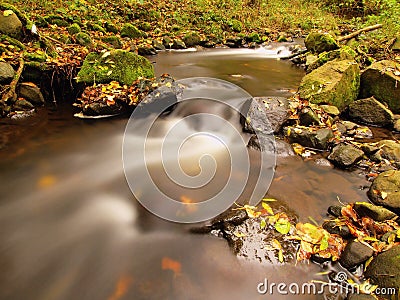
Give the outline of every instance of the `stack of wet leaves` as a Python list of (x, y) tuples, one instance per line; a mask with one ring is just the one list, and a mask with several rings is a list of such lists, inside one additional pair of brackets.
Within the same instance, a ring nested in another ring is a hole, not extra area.
[(84, 92), (74, 105), (75, 106), (80, 108), (82, 111), (74, 115), (79, 118), (94, 117), (98, 118), (119, 115), (132, 111), (145, 97), (158, 88), (163, 87), (171, 88), (174, 82), (173, 78), (167, 74), (164, 74), (157, 78), (148, 79), (146, 78), (140, 78), (131, 85), (122, 85), (115, 81), (105, 84), (98, 84), (85, 88)]

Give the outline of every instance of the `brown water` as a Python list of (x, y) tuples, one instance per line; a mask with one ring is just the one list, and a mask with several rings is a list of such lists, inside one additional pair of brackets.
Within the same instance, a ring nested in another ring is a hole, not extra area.
[[(185, 226), (164, 221), (150, 214), (134, 200), (123, 175), (121, 156), (122, 139), (127, 119), (118, 119), (90, 122), (74, 119), (68, 106), (55, 111), (41, 110), (39, 119), (33, 118), (22, 123), (3, 120), (2, 129), (3, 147), (0, 152), (0, 299), (109, 299), (292, 299), (294, 295), (258, 295), (257, 284), (267, 278), (269, 282), (306, 282), (312, 279), (324, 279), (314, 274), (320, 271), (317, 265), (300, 263), (296, 266), (261, 265), (237, 259), (225, 241), (215, 237), (188, 234)], [(168, 72), (179, 78), (190, 76), (212, 76), (233, 81), (255, 95), (286, 95), (299, 84), (303, 72), (286, 62), (263, 56), (249, 50), (216, 50), (196, 53), (162, 53), (157, 56), (155, 66), (158, 73)], [(279, 159), (275, 177), (268, 194), (285, 202), (304, 220), (310, 217), (321, 221), (329, 205), (338, 203), (337, 196), (344, 202), (366, 199), (365, 192), (359, 188), (367, 183), (361, 175), (317, 166), (313, 161), (304, 162), (298, 157)], [(319, 300), (318, 296), (303, 295), (295, 298)], [(232, 78), (232, 73), (245, 76)]]

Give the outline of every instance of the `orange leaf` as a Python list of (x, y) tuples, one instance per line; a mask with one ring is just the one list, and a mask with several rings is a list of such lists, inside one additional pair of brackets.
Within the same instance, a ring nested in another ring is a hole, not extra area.
[(181, 274), (181, 263), (172, 259), (168, 257), (163, 257), (162, 259), (161, 266), (162, 270), (169, 270), (173, 271), (174, 275), (176, 276)]
[(133, 281), (133, 279), (131, 276), (123, 275), (119, 278), (119, 279), (116, 284), (115, 289), (113, 293), (108, 299), (109, 300), (117, 300), (122, 298), (127, 292), (129, 288)]

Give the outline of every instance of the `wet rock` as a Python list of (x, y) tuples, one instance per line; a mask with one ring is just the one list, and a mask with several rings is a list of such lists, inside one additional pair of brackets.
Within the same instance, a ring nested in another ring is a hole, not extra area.
[(397, 213), (400, 213), (400, 171), (394, 170), (390, 170), (382, 173), (377, 176), (373, 182), (367, 194), (369, 198), (373, 203), (377, 205), (381, 205)]
[(122, 106), (121, 103), (117, 103), (114, 105), (110, 106), (105, 103), (99, 102), (94, 102), (84, 106), (82, 110), (85, 116), (108, 116), (119, 115), (125, 112), (126, 112), (126, 106)]
[(331, 129), (328, 128), (324, 128), (316, 130), (312, 128), (306, 128), (302, 129), (294, 127), (286, 127), (285, 133), (288, 138), (290, 143), (297, 143), (305, 147), (306, 147), (324, 150), (327, 149), (329, 140), (333, 137), (333, 133)]
[(339, 260), (340, 264), (344, 267), (348, 269), (354, 268), (355, 267), (363, 263), (373, 256), (374, 251), (368, 246), (355, 240), (348, 242), (343, 251)]
[(285, 157), (294, 156), (296, 155), (291, 145), (286, 142), (282, 140), (276, 140), (275, 142), (275, 146), (276, 156), (279, 157)]
[(360, 79), (360, 71), (357, 63), (352, 60), (343, 60), (341, 61), (332, 61), (328, 62), (319, 68), (304, 76), (300, 84), (299, 91), (300, 98), (304, 99), (316, 104), (329, 104), (338, 107), (341, 111), (348, 105), (357, 99)]
[(16, 73), (10, 64), (9, 64), (5, 62), (0, 62), (0, 84), (8, 84), (13, 80)]
[(247, 146), (255, 150), (265, 152), (275, 152), (275, 147), (274, 136), (272, 135), (259, 134), (257, 135), (253, 135), (250, 139)]
[(359, 126), (355, 123), (350, 121), (342, 121), (339, 123), (343, 124), (346, 128), (346, 131), (350, 131), (355, 129), (355, 128)]
[(380, 150), (379, 147), (373, 145), (367, 144), (363, 144), (361, 145), (361, 149), (366, 155), (370, 156), (374, 154)]
[(330, 34), (326, 33), (311, 32), (306, 38), (305, 41), (305, 45), (308, 50), (313, 53), (320, 53), (326, 51), (330, 51), (339, 48), (338, 44), (335, 40)]
[(336, 217), (340, 217), (342, 215), (341, 211), (342, 207), (341, 206), (333, 205), (328, 208), (328, 213), (333, 216)]
[(324, 64), (329, 61), (336, 60), (351, 60), (355, 59), (356, 55), (355, 51), (350, 48), (351, 47), (344, 46), (339, 49), (327, 52), (323, 52), (318, 55), (315, 60), (309, 62), (307, 66), (307, 72), (310, 72), (318, 68)]
[(354, 209), (360, 217), (364, 217), (366, 216), (371, 218), (374, 220), (379, 222), (392, 219), (396, 217), (397, 217), (397, 215), (391, 211), (381, 206), (378, 206), (370, 203), (364, 202), (356, 202), (353, 207)]
[(360, 161), (364, 153), (363, 151), (354, 147), (354, 146), (341, 143), (333, 148), (332, 152), (328, 157), (329, 160), (333, 162), (333, 164), (341, 168), (349, 168), (351, 167), (359, 161)]
[(90, 47), (92, 44), (92, 40), (89, 34), (88, 34), (84, 32), (80, 32), (75, 35), (75, 38), (78, 44), (79, 44), (86, 47)]
[(353, 135), (355, 138), (360, 139), (369, 139), (373, 138), (373, 133), (369, 127), (365, 126), (358, 126), (355, 130), (346, 132), (349, 135)]
[(377, 101), (374, 97), (358, 100), (350, 104), (348, 110), (349, 117), (354, 120), (357, 121), (382, 127), (392, 125), (393, 121), (393, 115), (391, 111), (384, 106), (381, 102)]
[(157, 40), (153, 40), (152, 43), (153, 48), (157, 50), (164, 50), (166, 49), (162, 42), (161, 42)]
[(137, 50), (139, 55), (147, 56), (156, 55), (157, 53), (156, 49), (149, 45), (140, 45)]
[(375, 62), (363, 72), (361, 76), (360, 93), (360, 97), (365, 98), (373, 96), (379, 101), (387, 104), (390, 110), (395, 113), (400, 113), (400, 85), (396, 83), (400, 82), (400, 74), (396, 73), (396, 70), (400, 70), (400, 64), (393, 61), (383, 60), (384, 61)]
[(148, 22), (141, 22), (138, 26), (140, 30), (147, 32), (149, 32), (151, 29), (151, 24)]
[(248, 216), (245, 210), (236, 210), (230, 209), (219, 215), (210, 221), (200, 226), (190, 228), (190, 232), (195, 233), (201, 233), (199, 234), (209, 233), (213, 230), (224, 230), (225, 228), (229, 228), (233, 226), (237, 226), (243, 223), (248, 217)]
[(342, 238), (347, 239), (351, 238), (352, 236), (349, 227), (345, 225), (339, 225), (333, 220), (331, 221), (327, 221), (323, 223), (322, 227), (327, 231), (332, 234), (336, 234), (341, 236)]
[(162, 38), (162, 42), (165, 47), (169, 49), (170, 49), (173, 43), (173, 41), (169, 36), (165, 36)]
[(324, 158), (317, 158), (315, 161), (315, 163), (319, 166), (323, 167), (332, 168), (333, 166), (330, 161)]
[(308, 107), (304, 107), (299, 113), (299, 118), (300, 124), (304, 126), (308, 126), (319, 125), (319, 117), (316, 112), (312, 109)]
[(400, 162), (400, 144), (397, 142), (393, 140), (382, 140), (378, 142), (377, 147), (381, 149), (380, 150), (379, 153), (381, 157), (390, 161), (396, 162)]
[(23, 35), (22, 28), (23, 28), (23, 24), (22, 23), (16, 14), (11, 10), (5, 10), (0, 13), (0, 32), (14, 38), (20, 39)]
[[(107, 83), (113, 81), (117, 81), (122, 84), (131, 85), (134, 81), (140, 77), (150, 78), (154, 77), (154, 73), (153, 66), (150, 61), (143, 57), (134, 53), (118, 49), (103, 53), (98, 53), (92, 52), (87, 55), (84, 61), (81, 69), (78, 74), (77, 82), (83, 82), (87, 84), (100, 83)], [(114, 62), (114, 64), (106, 63), (107, 62)]]
[(123, 27), (121, 30), (121, 37), (126, 37), (134, 39), (140, 38), (144, 36), (144, 33), (135, 26), (131, 24), (127, 23), (126, 22), (123, 26)]
[(34, 105), (33, 105), (28, 101), (24, 99), (18, 99), (13, 105), (13, 109), (16, 110), (30, 110), (34, 108)]
[(273, 132), (278, 133), (281, 129), (282, 125), (286, 122), (289, 116), (289, 104), (287, 99), (282, 97), (255, 97), (245, 103), (242, 109), (244, 117), (241, 118), (241, 122), (245, 131), (253, 133), (258, 132), (269, 134)]
[(243, 39), (239, 37), (236, 37), (232, 38), (228, 38), (225, 44), (227, 46), (231, 48), (237, 48), (241, 47), (243, 43)]
[(396, 288), (398, 293), (400, 287), (400, 270), (399, 265), (400, 249), (400, 245), (395, 245), (390, 249), (377, 255), (371, 262), (367, 267), (364, 275), (371, 280), (371, 283), (374, 284), (387, 288), (392, 287)]
[(376, 300), (377, 298), (375, 296), (367, 294), (353, 294), (349, 295), (346, 299), (347, 300)]
[(191, 33), (187, 33), (183, 38), (183, 41), (187, 47), (192, 47), (200, 44), (201, 39), (200, 35), (196, 32), (189, 32)]
[(331, 105), (320, 105), (321, 108), (328, 114), (332, 116), (338, 116), (340, 113), (339, 109), (335, 106)]
[(174, 39), (173, 43), (171, 47), (173, 49), (177, 49), (177, 50), (181, 49), (185, 49), (187, 48), (185, 44), (182, 40)]
[(40, 90), (35, 84), (31, 83), (22, 83), (18, 85), (17, 93), (18, 95), (28, 101), (32, 104), (36, 106), (40, 106), (44, 104), (45, 102), (44, 98)]

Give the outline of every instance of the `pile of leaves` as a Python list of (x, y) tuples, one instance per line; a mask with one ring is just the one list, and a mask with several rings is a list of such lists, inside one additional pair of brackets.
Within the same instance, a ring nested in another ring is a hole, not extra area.
[[(118, 112), (125, 112), (134, 108), (149, 94), (158, 88), (164, 86), (170, 88), (175, 80), (169, 74), (164, 74), (159, 77), (150, 79), (144, 78), (139, 78), (131, 85), (122, 85), (115, 81), (105, 84), (99, 84), (88, 87), (86, 87), (82, 95), (73, 105), (80, 108), (82, 111), (74, 116), (83, 117), (86, 115), (90, 115), (97, 114), (97, 115), (106, 114), (111, 111)], [(99, 111), (92, 111), (96, 108), (100, 107), (103, 109)], [(122, 107), (126, 110), (121, 110)]]

